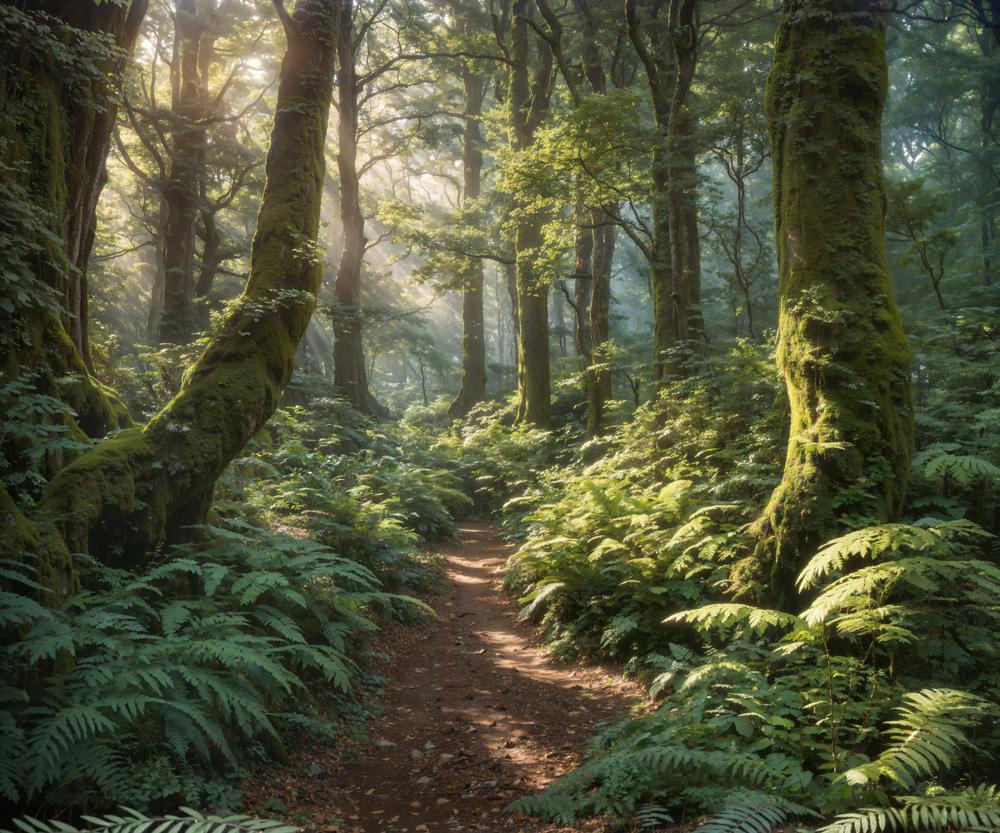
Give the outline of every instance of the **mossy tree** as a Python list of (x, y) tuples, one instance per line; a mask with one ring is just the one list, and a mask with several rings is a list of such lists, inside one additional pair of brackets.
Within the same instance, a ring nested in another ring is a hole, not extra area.
[[(2, 382), (29, 377), (37, 392), (65, 402), (71, 410), (60, 415), (74, 439), (97, 438), (130, 419), (115, 395), (93, 378), (88, 335), (88, 264), (94, 240), (97, 203), (105, 181), (105, 161), (115, 118), (118, 86), (146, 10), (146, 0), (123, 3), (100, 3), (87, 0), (6, 3), (0, 9), (0, 81), (5, 95), (0, 121), (0, 195), (3, 219), (0, 235), (0, 346)], [(50, 470), (63, 462), (53, 458)]]
[(321, 265), (316, 246), (325, 170), (325, 144), (333, 80), (336, 31), (335, 0), (298, 0), (292, 13), (275, 0), (287, 41), (266, 168), (266, 180), (252, 246), (250, 274), (244, 293), (217, 335), (185, 374), (180, 391), (146, 426), (126, 429), (73, 461), (53, 478), (33, 517), (48, 585), (63, 591), (73, 586), (69, 552), (89, 552), (105, 560), (128, 566), (140, 565), (160, 544), (185, 537), (187, 526), (204, 520), (216, 478), (272, 414), (291, 375), (297, 348), (314, 308), (321, 281)]
[(881, 523), (896, 518), (902, 509), (913, 443), (913, 416), (910, 391), (910, 354), (894, 300), (885, 251), (885, 197), (881, 152), (881, 122), (887, 87), (884, 20), (866, 3), (849, 0), (791, 0), (783, 10), (765, 99), (772, 153), (780, 299), (778, 361), (786, 382), (791, 413), (791, 429), (783, 476), (752, 532), (755, 548), (751, 564), (765, 576), (772, 603), (791, 609), (796, 604), (795, 577), (820, 544), (850, 527)]

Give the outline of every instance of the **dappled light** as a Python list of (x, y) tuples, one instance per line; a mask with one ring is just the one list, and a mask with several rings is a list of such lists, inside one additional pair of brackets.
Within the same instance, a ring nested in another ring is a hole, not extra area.
[(0, 833), (1000, 833), (1000, 4), (962, 0), (3, 0), (0, 20)]

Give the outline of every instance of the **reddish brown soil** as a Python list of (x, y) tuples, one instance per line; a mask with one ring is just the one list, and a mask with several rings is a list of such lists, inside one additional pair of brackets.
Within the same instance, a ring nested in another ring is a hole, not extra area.
[[(298, 750), (290, 767), (256, 777), (248, 788), (248, 798), (276, 798), (289, 808), (291, 818), (310, 829), (334, 833), (443, 833), (447, 831), (518, 831), (522, 833), (563, 830), (504, 812), (511, 800), (536, 791), (578, 763), (583, 746), (600, 724), (628, 711), (640, 701), (637, 690), (615, 674), (596, 667), (555, 665), (539, 647), (531, 628), (516, 620), (516, 609), (500, 590), (500, 574), (510, 549), (492, 527), (464, 523), (459, 542), (442, 549), (449, 586), (437, 602), (438, 619), (397, 633), (389, 647), (393, 657), (380, 672), (387, 678), (382, 716), (372, 720), (367, 744)], [(596, 830), (595, 825), (582, 825), (573, 830)]]

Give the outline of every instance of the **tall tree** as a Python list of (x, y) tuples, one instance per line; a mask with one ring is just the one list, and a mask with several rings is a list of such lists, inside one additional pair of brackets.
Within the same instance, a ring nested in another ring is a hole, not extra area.
[[(549, 283), (540, 269), (539, 258), (543, 243), (544, 216), (537, 208), (522, 199), (515, 209), (516, 284), (518, 315), (518, 388), (519, 392), (518, 421), (545, 428), (551, 425), (551, 383), (548, 311)], [(510, 145), (518, 153), (529, 151), (534, 144), (536, 132), (548, 110), (554, 79), (554, 57), (548, 42), (541, 38), (535, 39), (537, 50), (532, 50), (529, 29), (533, 23), (529, 0), (513, 0), (511, 12), (508, 95)]]
[(778, 362), (785, 379), (791, 410), (791, 429), (783, 477), (753, 531), (756, 544), (754, 559), (768, 578), (774, 603), (793, 606), (797, 572), (822, 542), (852, 524), (880, 523), (896, 518), (902, 509), (913, 444), (913, 416), (910, 388), (910, 353), (893, 297), (885, 250), (885, 197), (881, 151), (881, 122), (887, 87), (884, 19), (863, 0), (791, 0), (784, 7), (775, 46), (774, 64), (767, 84), (766, 109), (772, 154), (780, 300)]
[(106, 178), (105, 163), (117, 108), (118, 86), (146, 10), (146, 0), (123, 3), (101, 3), (94, 0), (47, 0), (0, 5), (0, 21), (4, 30), (0, 52), (0, 85), (5, 92), (0, 120), (0, 190), (4, 228), (0, 248), (0, 293), (6, 302), (0, 306), (0, 369), (6, 382), (27, 373), (37, 391), (66, 402), (74, 413), (62, 417), (75, 436), (99, 437), (129, 419), (116, 397), (93, 378), (88, 331), (88, 265), (94, 241), (97, 203)]
[[(463, 416), (486, 397), (486, 350), (484, 316), (483, 259), (475, 258), (468, 261), (462, 274), (463, 322), (461, 389), (449, 408), (449, 416), (455, 418)], [(463, 96), (464, 102), (462, 148), (463, 183), (462, 198), (464, 207), (468, 207), (480, 198), (483, 160), (481, 120), (485, 91), (485, 80), (466, 60), (462, 67)]]
[(54, 477), (31, 520), (37, 522), (37, 547), (44, 557), (46, 580), (61, 592), (72, 586), (70, 552), (87, 552), (128, 565), (140, 564), (160, 543), (184, 537), (187, 526), (204, 520), (216, 478), (272, 414), (291, 375), (297, 348), (315, 306), (321, 280), (321, 263), (315, 252), (325, 171), (325, 143), (333, 81), (336, 34), (336, 0), (298, 0), (293, 13), (286, 10), (281, 0), (274, 0), (287, 40), (266, 167), (266, 181), (252, 247), (250, 275), (242, 297), (219, 332), (185, 375), (180, 392), (144, 427), (129, 428), (77, 458)]

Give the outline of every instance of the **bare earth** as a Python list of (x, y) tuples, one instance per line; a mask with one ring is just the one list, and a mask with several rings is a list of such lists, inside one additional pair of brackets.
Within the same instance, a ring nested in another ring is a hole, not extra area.
[[(530, 627), (516, 621), (516, 608), (500, 590), (501, 571), (510, 550), (494, 528), (469, 523), (460, 527), (461, 540), (440, 550), (446, 561), (448, 587), (436, 604), (440, 617), (423, 625), (400, 630), (387, 648), (392, 658), (380, 671), (387, 679), (382, 716), (371, 721), (368, 744), (297, 750), (290, 768), (255, 775), (246, 791), (251, 802), (273, 796), (289, 808), (290, 817), (307, 828), (330, 833), (436, 833), (446, 831), (521, 831), (525, 833), (566, 830), (505, 813), (505, 807), (516, 798), (534, 792), (578, 763), (582, 748), (600, 724), (628, 712), (642, 700), (636, 688), (612, 673), (596, 667), (555, 665), (540, 648)], [(594, 830), (598, 827), (583, 825), (572, 830)]]

